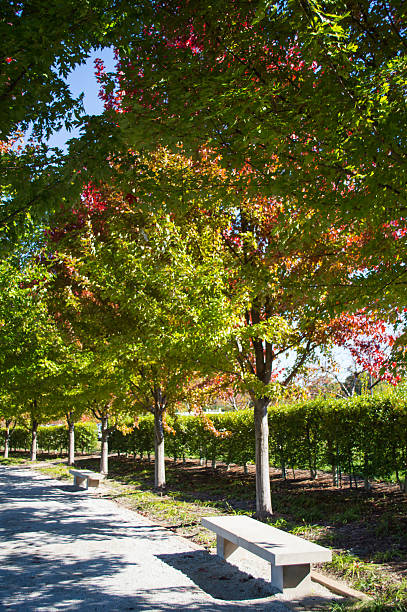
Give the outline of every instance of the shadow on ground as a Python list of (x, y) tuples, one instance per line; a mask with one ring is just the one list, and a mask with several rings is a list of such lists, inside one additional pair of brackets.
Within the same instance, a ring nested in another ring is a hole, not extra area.
[[(214, 598), (225, 600), (247, 600), (268, 597), (272, 594), (271, 585), (264, 580), (255, 578), (249, 574), (241, 571), (203, 550), (198, 550), (188, 553), (166, 554), (158, 555), (159, 559), (188, 576), (196, 585)], [(231, 592), (228, 584), (232, 579), (235, 585), (236, 581), (241, 586)]]
[[(137, 550), (138, 542), (148, 539), (156, 549), (166, 551), (166, 540), (174, 539), (174, 535), (157, 526), (138, 523), (116, 512), (113, 504), (105, 505), (100, 515), (90, 515), (86, 505), (92, 498), (87, 493), (65, 485), (59, 486), (45, 477), (28, 475), (23, 469), (2, 468), (0, 472), (0, 489), (2, 496), (0, 511), (0, 609), (22, 612), (45, 610), (64, 610), (99, 611), (132, 610), (164, 612), (187, 611), (213, 612), (218, 611), (261, 611), (286, 612), (286, 607), (278, 602), (270, 601), (243, 603), (237, 596), (234, 601), (216, 601), (206, 597), (199, 587), (215, 597), (222, 595), (220, 590), (216, 593), (206, 587), (213, 582), (212, 567), (216, 570), (217, 559), (208, 562), (209, 555), (203, 551), (189, 553), (198, 557), (187, 559), (188, 553), (156, 555), (161, 564), (155, 565), (156, 577), (150, 574), (148, 584), (144, 583), (146, 574), (142, 571), (146, 561), (142, 554), (137, 557), (122, 555), (125, 545)], [(182, 557), (185, 562), (205, 564), (209, 575), (205, 584), (203, 566), (200, 576), (191, 571), (191, 581), (176, 576), (172, 583), (166, 579), (165, 564), (188, 576)], [(223, 570), (217, 583), (222, 583)], [(158, 575), (162, 566), (164, 576)], [(111, 544), (113, 535), (116, 548)]]

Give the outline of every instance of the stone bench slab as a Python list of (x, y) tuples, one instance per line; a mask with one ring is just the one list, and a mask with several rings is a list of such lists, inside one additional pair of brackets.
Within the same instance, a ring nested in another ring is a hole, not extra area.
[(206, 527), (230, 542), (249, 551), (274, 565), (296, 565), (300, 563), (318, 563), (332, 560), (332, 552), (328, 549), (299, 537), (253, 519), (247, 516), (215, 516), (201, 519), (202, 524)]
[(72, 469), (68, 471), (74, 476), (74, 485), (80, 487), (83, 483), (85, 486), (80, 488), (84, 488), (86, 489), (89, 487), (98, 487), (101, 481), (105, 478), (104, 474), (94, 472), (90, 470), (80, 470)]
[(311, 580), (311, 563), (319, 563), (332, 560), (332, 551), (323, 547), (271, 526), (262, 523), (247, 516), (216, 516), (201, 519), (201, 524), (217, 534), (217, 555), (226, 560), (239, 546), (271, 563), (271, 584), (276, 590), (295, 596), (308, 594), (312, 591)]

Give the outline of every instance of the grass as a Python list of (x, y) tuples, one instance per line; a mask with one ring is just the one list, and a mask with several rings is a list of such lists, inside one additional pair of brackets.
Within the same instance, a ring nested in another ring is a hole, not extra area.
[[(334, 555), (332, 562), (324, 566), (324, 570), (331, 570), (333, 574), (341, 578), (345, 578), (353, 587), (363, 592), (371, 594), (375, 597), (375, 601), (365, 605), (356, 604), (352, 607), (342, 609), (367, 610), (400, 610), (406, 612), (407, 608), (407, 580), (398, 581), (390, 576), (376, 563), (363, 561), (356, 555), (345, 553), (338, 553)], [(340, 610), (343, 608), (336, 608)]]
[(0, 465), (17, 465), (26, 463), (25, 459), (16, 457), (10, 457), (8, 458), (0, 457)]
[[(333, 549), (333, 561), (318, 570), (345, 580), (351, 586), (374, 597), (374, 601), (367, 603), (356, 602), (343, 606), (335, 605), (331, 611), (360, 610), (366, 612), (384, 610), (407, 612), (407, 537), (406, 495), (389, 485), (367, 493), (360, 489), (337, 489), (330, 486), (328, 477), (310, 481), (305, 473), (297, 473), (296, 480), (283, 481), (277, 472), (272, 473), (274, 515), (270, 524)], [(221, 467), (215, 470), (199, 466), (198, 462), (188, 461), (185, 466), (167, 461), (167, 487), (164, 494), (154, 491), (154, 465), (144, 461), (121, 457), (111, 457), (107, 496), (207, 548), (212, 550), (216, 545), (214, 534), (201, 527), (200, 520), (203, 516), (222, 514), (252, 514), (255, 509), (255, 483), (253, 467), (247, 476), (239, 467), (228, 471)], [(61, 462), (40, 462), (37, 467), (48, 475), (59, 478), (70, 478), (68, 466)], [(97, 458), (77, 460), (77, 466), (98, 471), (99, 465)]]
[(45, 474), (54, 478), (63, 480), (68, 479), (72, 479), (72, 475), (69, 474), (69, 467), (61, 463), (52, 463), (51, 465), (41, 464), (38, 467), (39, 471)]
[(351, 602), (347, 604), (335, 604), (330, 608), (330, 612), (383, 612), (387, 611), (398, 612), (406, 612), (406, 606), (402, 603), (399, 604), (395, 603), (387, 603), (379, 598), (372, 602), (356, 602), (358, 603)]

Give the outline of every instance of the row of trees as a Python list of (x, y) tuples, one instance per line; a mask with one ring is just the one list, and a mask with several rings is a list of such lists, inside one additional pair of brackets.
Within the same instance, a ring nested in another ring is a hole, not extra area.
[[(32, 458), (36, 451), (36, 431), (41, 418), (65, 415), (73, 437), (73, 423), (84, 411), (101, 421), (102, 430), (101, 470), (107, 473), (108, 439), (110, 432), (128, 418), (150, 410), (154, 416), (156, 487), (165, 487), (164, 432), (166, 415), (187, 402), (199, 411), (212, 395), (231, 388), (249, 395), (254, 407), (255, 423), (258, 516), (270, 513), (268, 406), (286, 394), (298, 392), (293, 383), (319, 349), (328, 352), (333, 345), (348, 346), (355, 358), (379, 378), (397, 381), (386, 367), (386, 351), (395, 341), (377, 311), (334, 314), (332, 296), (314, 286), (307, 296), (293, 291), (293, 284), (337, 274), (351, 275), (360, 264), (360, 255), (347, 234), (335, 233), (329, 237), (331, 248), (340, 250), (340, 261), (325, 256), (318, 244), (303, 255), (295, 244), (280, 253), (278, 214), (282, 201), (243, 193), (231, 204), (223, 195), (229, 188), (226, 173), (213, 153), (203, 150), (196, 159), (161, 149), (147, 156), (131, 153), (132, 168), (118, 168), (120, 186), (87, 184), (77, 205), (53, 217), (51, 227), (40, 237), (28, 269), (23, 255), (4, 262), (4, 349), (2, 353), (2, 387), (24, 413), (28, 410), (33, 435)], [(10, 300), (19, 306), (16, 317), (10, 315)], [(214, 191), (214, 180), (221, 186), (220, 195)], [(282, 365), (281, 358), (291, 356), (291, 363)], [(18, 346), (18, 362), (12, 361)]]
[[(39, 425), (37, 432), (37, 444), (39, 451), (56, 454), (69, 453), (71, 444), (69, 428), (65, 425)], [(11, 428), (5, 428), (0, 431), (0, 439), (4, 449), (4, 457), (9, 458), (9, 451), (26, 451), (30, 449), (32, 441), (31, 436), (31, 432), (27, 426), (16, 425)], [(87, 453), (96, 452), (98, 447), (98, 428), (94, 422), (75, 423), (74, 431), (75, 435), (74, 440), (74, 449), (75, 453)]]
[[(325, 399), (302, 401), (287, 405), (281, 404), (268, 409), (270, 459), (271, 465), (280, 467), (283, 478), (296, 477), (296, 469), (308, 469), (312, 480), (316, 478), (318, 469), (331, 470), (333, 485), (347, 484), (358, 487), (359, 478), (364, 478), (364, 487), (369, 490), (371, 479), (395, 477), (401, 489), (407, 492), (407, 442), (406, 435), (407, 409), (405, 389), (383, 395), (355, 397), (349, 400)], [(247, 464), (255, 461), (254, 427), (251, 409), (211, 414), (211, 423), (192, 415), (176, 414), (166, 420), (166, 455), (176, 462), (187, 457), (199, 457), (214, 468), (219, 460), (227, 464), (241, 464), (247, 470)], [(139, 417), (136, 426), (131, 420), (118, 429), (113, 429), (109, 438), (110, 451), (119, 453), (151, 457), (154, 452), (155, 427), (153, 414)], [(61, 452), (69, 448), (69, 430), (65, 425), (38, 427), (38, 447), (47, 452)], [(95, 452), (98, 440), (96, 423), (75, 424), (75, 451)], [(15, 427), (9, 438), (7, 430), (0, 431), (0, 440), (6, 456), (9, 443), (12, 449), (27, 449), (30, 445), (30, 435), (27, 428)]]
[[(37, 62), (51, 85), (44, 88), (24, 46), (15, 40), (6, 57), (2, 94), (9, 104), (2, 160), (5, 246), (14, 245), (14, 253), (3, 264), (1, 387), (9, 405), (30, 413), (34, 450), (39, 411), (65, 411), (69, 422), (87, 409), (102, 423), (102, 470), (107, 471), (107, 440), (112, 423), (144, 411), (153, 412), (155, 424), (156, 486), (164, 487), (164, 415), (183, 401), (199, 409), (206, 394), (232, 388), (248, 394), (254, 407), (258, 518), (271, 514), (267, 408), (287, 393), (315, 354), (346, 345), (359, 364), (377, 378), (397, 382), (393, 366), (402, 352), (389, 359), (389, 350), (403, 344), (391, 335), (387, 322), (404, 325), (405, 224), (404, 220), (405, 40), (403, 2), (278, 3), (225, 1), (213, 7), (191, 3), (184, 7), (146, 1), (134, 8), (101, 2), (90, 16), (84, 8), (75, 13), (68, 39), (59, 28), (48, 35), (53, 43)], [(100, 119), (84, 118), (83, 136), (72, 143), (64, 160), (40, 147), (16, 148), (17, 129), (32, 120), (38, 133), (81, 113), (62, 85), (61, 77), (97, 44), (117, 46), (117, 73), (108, 75), (99, 61), (97, 68), (106, 110)], [(41, 8), (7, 6), (7, 36), (10, 23), (23, 33), (41, 17)], [(15, 239), (32, 211), (41, 232), (24, 237), (18, 250)], [(30, 87), (33, 100), (28, 113), (23, 98)], [(74, 0), (63, 8), (64, 15), (78, 8)], [(51, 21), (59, 2), (47, 9)], [(9, 306), (16, 296), (17, 316)]]

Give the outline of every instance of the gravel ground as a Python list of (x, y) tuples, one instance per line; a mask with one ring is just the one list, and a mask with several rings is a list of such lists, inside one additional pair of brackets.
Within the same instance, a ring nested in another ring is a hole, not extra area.
[(299, 602), (287, 602), (282, 595), (272, 596), (264, 568), (257, 568), (245, 559), (240, 569), (223, 561), (194, 544), (151, 522), (141, 515), (121, 507), (94, 492), (81, 490), (28, 469), (1, 466), (0, 471), (0, 610), (96, 610), (188, 611), (253, 611), (287, 612), (294, 609), (317, 610), (333, 595), (318, 585), (315, 597)]

